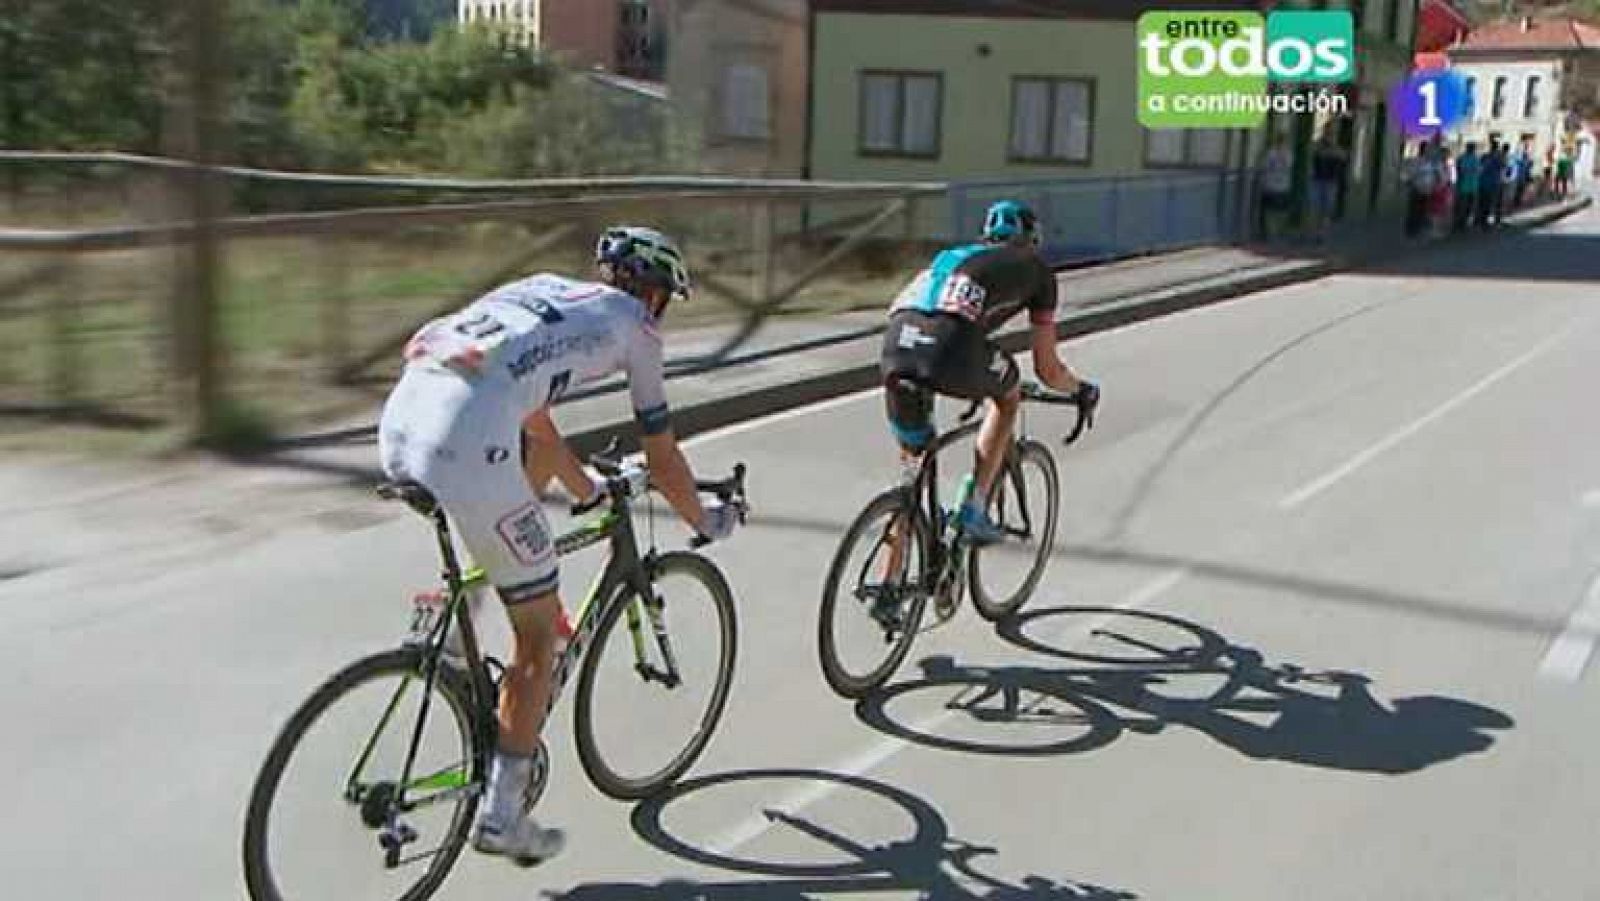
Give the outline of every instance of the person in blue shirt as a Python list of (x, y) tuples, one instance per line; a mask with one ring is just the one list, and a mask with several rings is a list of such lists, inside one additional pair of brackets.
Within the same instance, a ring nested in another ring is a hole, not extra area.
[(1457, 158), (1456, 165), (1457, 174), (1453, 212), (1453, 231), (1460, 232), (1467, 228), (1476, 210), (1482, 164), (1482, 159), (1478, 154), (1476, 142), (1468, 142), (1462, 154)]
[(1493, 223), (1497, 224), (1500, 218), (1504, 186), (1503, 182), (1506, 163), (1504, 146), (1494, 142), (1483, 159), (1479, 179), (1479, 191), (1476, 222), (1480, 229), (1486, 229)]
[(1525, 202), (1528, 187), (1532, 180), (1533, 167), (1534, 163), (1529, 144), (1524, 142), (1513, 159), (1513, 165), (1512, 180), (1514, 184), (1513, 208), (1520, 208)]

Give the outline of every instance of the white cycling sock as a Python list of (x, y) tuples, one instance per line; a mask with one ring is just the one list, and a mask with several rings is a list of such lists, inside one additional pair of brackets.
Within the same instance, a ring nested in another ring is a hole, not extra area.
[(498, 824), (513, 824), (523, 816), (524, 794), (531, 771), (534, 757), (497, 752), (492, 760), (486, 805), (486, 817)]

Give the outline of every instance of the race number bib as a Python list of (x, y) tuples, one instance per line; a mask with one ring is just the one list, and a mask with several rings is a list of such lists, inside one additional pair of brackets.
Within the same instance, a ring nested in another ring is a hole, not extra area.
[(965, 274), (957, 274), (948, 280), (940, 294), (937, 306), (939, 310), (951, 313), (972, 321), (977, 321), (982, 315), (983, 304), (987, 295), (986, 288)]

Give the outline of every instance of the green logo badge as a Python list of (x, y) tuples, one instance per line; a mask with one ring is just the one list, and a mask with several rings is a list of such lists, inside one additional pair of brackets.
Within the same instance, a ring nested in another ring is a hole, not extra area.
[(1337, 83), (1352, 80), (1355, 70), (1353, 19), (1348, 11), (1279, 11), (1265, 16), (1254, 12), (1151, 12), (1142, 15), (1136, 25), (1139, 83), (1139, 121), (1148, 128), (1258, 128), (1272, 109), (1303, 111), (1309, 107), (1281, 93), (1269, 93), (1269, 83)]

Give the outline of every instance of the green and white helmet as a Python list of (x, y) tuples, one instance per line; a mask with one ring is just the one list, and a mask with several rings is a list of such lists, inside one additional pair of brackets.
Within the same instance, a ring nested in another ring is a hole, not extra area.
[(644, 283), (664, 285), (676, 297), (687, 299), (691, 291), (691, 281), (682, 253), (674, 242), (664, 234), (652, 228), (633, 226), (614, 226), (605, 229), (598, 240), (596, 248), (596, 264), (609, 267), (616, 272), (625, 272)]

